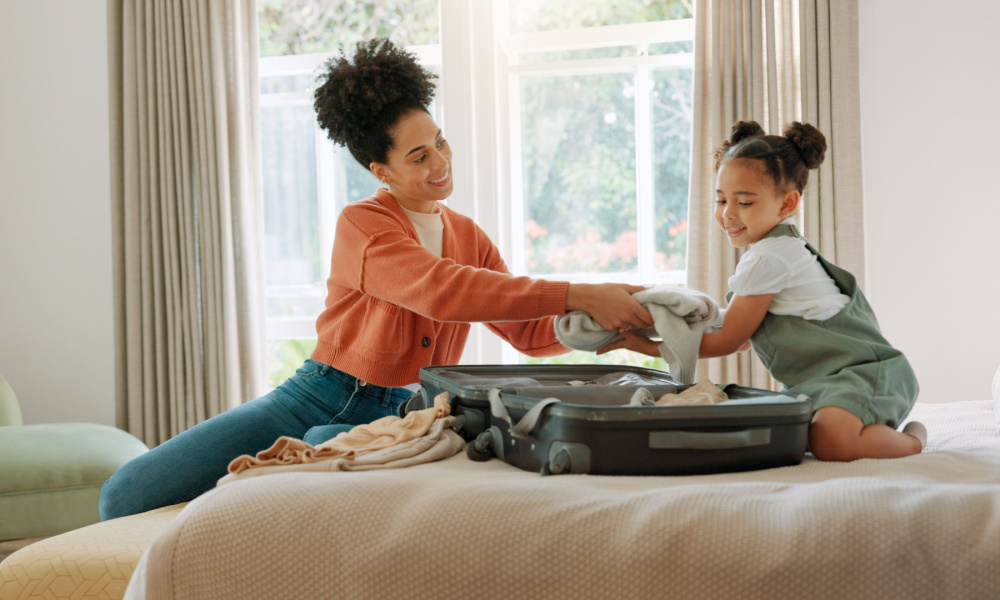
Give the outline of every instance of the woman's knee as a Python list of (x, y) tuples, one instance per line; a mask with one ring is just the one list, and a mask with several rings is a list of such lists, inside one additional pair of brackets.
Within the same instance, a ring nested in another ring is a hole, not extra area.
[(102, 521), (122, 517), (143, 511), (136, 509), (136, 486), (126, 484), (126, 476), (122, 474), (122, 470), (129, 465), (126, 464), (104, 482), (101, 488), (99, 499), (99, 515)]
[(313, 427), (307, 431), (303, 437), (303, 441), (313, 446), (319, 445), (331, 439), (344, 432), (350, 431), (355, 426), (347, 424), (331, 424), (329, 425), (319, 426)]

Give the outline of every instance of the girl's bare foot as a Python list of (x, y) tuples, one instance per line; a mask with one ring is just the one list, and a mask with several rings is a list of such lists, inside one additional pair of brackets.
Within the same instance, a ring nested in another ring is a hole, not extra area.
[(921, 452), (926, 447), (927, 439), (927, 431), (925, 426), (921, 423), (917, 421), (910, 421), (903, 427), (902, 432), (915, 438), (921, 443)]

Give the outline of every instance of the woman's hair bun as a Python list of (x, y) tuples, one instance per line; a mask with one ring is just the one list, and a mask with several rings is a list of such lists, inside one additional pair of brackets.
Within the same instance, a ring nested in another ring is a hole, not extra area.
[(807, 169), (817, 169), (824, 160), (827, 147), (825, 136), (812, 125), (799, 122), (793, 122), (785, 127), (783, 135), (799, 152)]
[(323, 72), (317, 79), (318, 86), (314, 94), (314, 106), (318, 123), (334, 142), (351, 147), (375, 132), (383, 133), (386, 128), (394, 124), (401, 113), (413, 108), (426, 108), (431, 103), (434, 93), (436, 75), (428, 71), (419, 64), (415, 55), (383, 38), (356, 43), (353, 53), (343, 52), (328, 61)]
[(759, 123), (755, 121), (737, 121), (732, 127), (729, 139), (730, 144), (735, 144), (745, 139), (753, 137), (758, 137), (766, 134)]

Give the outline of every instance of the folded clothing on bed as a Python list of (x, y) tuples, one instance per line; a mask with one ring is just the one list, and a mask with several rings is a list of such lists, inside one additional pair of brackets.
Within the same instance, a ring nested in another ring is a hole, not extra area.
[(242, 455), (228, 465), (229, 474), (220, 479), (217, 485), (248, 477), (287, 471), (344, 471), (398, 468), (442, 459), (461, 451), (465, 441), (450, 428), (456, 420), (450, 413), (450, 402), (447, 392), (436, 396), (432, 407), (408, 413), (405, 417), (387, 416), (367, 424), (357, 426), (317, 446), (313, 446), (299, 439), (282, 436), (268, 449), (258, 452), (256, 456)]
[[(634, 298), (649, 310), (654, 319), (654, 327), (635, 330), (634, 333), (648, 337), (659, 337), (662, 341), (658, 348), (661, 355), (668, 364), (671, 375), (680, 383), (693, 383), (702, 334), (713, 327), (720, 327), (724, 318), (715, 300), (702, 292), (673, 286), (657, 286), (632, 294)], [(622, 337), (619, 333), (605, 329), (593, 319), (588, 312), (572, 311), (555, 319), (555, 329), (558, 340), (567, 347), (579, 350), (594, 351)]]

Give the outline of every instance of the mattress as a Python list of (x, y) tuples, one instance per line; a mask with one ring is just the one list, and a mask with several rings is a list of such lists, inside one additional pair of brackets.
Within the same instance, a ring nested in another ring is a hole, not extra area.
[(477, 464), (461, 454), (445, 460), (390, 472), (282, 473), (228, 483), (191, 502), (154, 541), (128, 588), (127, 598), (386, 598), (745, 598), (810, 597), (867, 598), (1000, 598), (1000, 445), (992, 401), (968, 401), (945, 404), (918, 404), (911, 417), (927, 424), (929, 437), (926, 453), (902, 459), (823, 463), (809, 457), (800, 465), (743, 473), (665, 477), (566, 475), (543, 477), (495, 460)]

